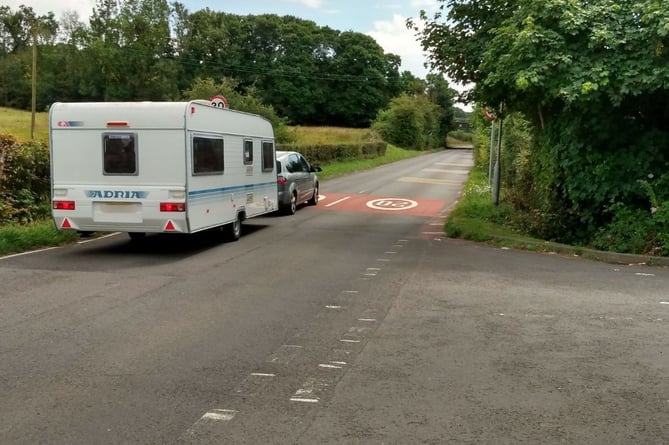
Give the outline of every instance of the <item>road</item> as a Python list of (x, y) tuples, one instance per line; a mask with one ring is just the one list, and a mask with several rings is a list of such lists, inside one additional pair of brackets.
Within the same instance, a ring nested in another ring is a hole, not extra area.
[(617, 266), (574, 258), (501, 249), (445, 238), (441, 232), (444, 215), (456, 202), (472, 160), (470, 151), (449, 150), (323, 183), (319, 206), (301, 208), (294, 216), (270, 216), (248, 221), (241, 241), (223, 244), (210, 237), (155, 236), (138, 245), (119, 235), (0, 260), (0, 444), (279, 444), (548, 443), (669, 444), (669, 363), (666, 336), (669, 317), (669, 270), (641, 265)]

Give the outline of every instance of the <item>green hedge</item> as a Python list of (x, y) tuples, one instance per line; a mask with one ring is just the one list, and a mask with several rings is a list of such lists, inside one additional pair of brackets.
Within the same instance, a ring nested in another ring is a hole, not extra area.
[(369, 142), (360, 144), (331, 144), (309, 145), (287, 144), (277, 144), (277, 150), (286, 151), (296, 151), (301, 153), (312, 163), (327, 163), (339, 161), (344, 161), (360, 159), (368, 159), (385, 156), (387, 145), (385, 142)]
[(49, 152), (48, 146), (44, 143), (35, 141), (21, 141), (10, 135), (0, 133), (0, 224), (13, 223), (29, 223), (50, 215), (50, 175)]

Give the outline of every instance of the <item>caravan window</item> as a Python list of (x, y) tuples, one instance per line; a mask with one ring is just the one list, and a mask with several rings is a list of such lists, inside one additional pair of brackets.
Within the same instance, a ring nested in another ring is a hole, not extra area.
[(252, 165), (253, 163), (253, 141), (251, 140), (244, 140), (243, 155), (244, 165)]
[(274, 167), (275, 161), (274, 146), (273, 142), (263, 141), (262, 144), (262, 171), (272, 171)]
[(106, 175), (135, 175), (138, 173), (137, 164), (137, 135), (133, 133), (107, 133), (103, 135), (103, 173)]
[(198, 136), (192, 138), (192, 148), (193, 170), (193, 175), (207, 175), (222, 174), (224, 170), (224, 159), (223, 155), (224, 149), (224, 142), (222, 138), (213, 138)]

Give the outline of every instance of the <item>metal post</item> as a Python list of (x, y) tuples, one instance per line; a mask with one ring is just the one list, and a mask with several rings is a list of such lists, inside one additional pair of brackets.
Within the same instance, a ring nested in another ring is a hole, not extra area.
[(493, 174), (493, 170), (494, 148), (494, 144), (495, 124), (495, 120), (491, 120), (491, 131), (490, 142), (489, 165), (488, 180), (490, 188), (492, 186)]
[(494, 168), (493, 193), (492, 200), (494, 205), (498, 205), (499, 203), (501, 171), (501, 156), (502, 134), (503, 123), (502, 112), (502, 105), (500, 105), (500, 111), (498, 117), (499, 121), (498, 130), (498, 138), (496, 159)]

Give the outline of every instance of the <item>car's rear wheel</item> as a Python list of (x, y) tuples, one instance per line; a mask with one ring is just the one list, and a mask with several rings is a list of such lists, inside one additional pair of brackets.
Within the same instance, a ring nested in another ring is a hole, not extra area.
[(317, 205), (319, 197), (319, 187), (317, 184), (314, 188), (314, 192), (312, 197), (308, 202), (309, 205)]
[(291, 215), (295, 214), (297, 209), (297, 192), (292, 192), (291, 197), (289, 204), (284, 208), (284, 213)]

